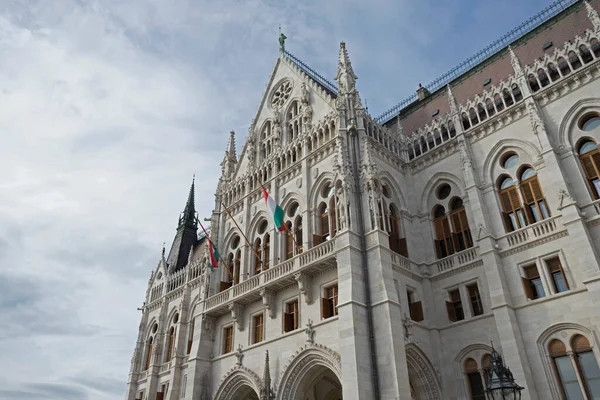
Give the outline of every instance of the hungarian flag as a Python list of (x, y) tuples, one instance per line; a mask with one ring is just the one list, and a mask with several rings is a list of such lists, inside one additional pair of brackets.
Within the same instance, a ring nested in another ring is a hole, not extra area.
[(212, 241), (211, 241), (209, 236), (202, 224), (200, 222), (200, 225), (205, 234), (208, 241), (209, 250), (210, 258), (210, 265), (211, 271), (213, 271), (218, 268), (218, 262), (220, 258), (220, 256), (217, 250)]
[(282, 231), (286, 230), (286, 226), (285, 226), (283, 221), (284, 217), (284, 212), (283, 210), (268, 193), (265, 188), (261, 185), (263, 193), (264, 198), (267, 206), (273, 215), (274, 221), (278, 231)]

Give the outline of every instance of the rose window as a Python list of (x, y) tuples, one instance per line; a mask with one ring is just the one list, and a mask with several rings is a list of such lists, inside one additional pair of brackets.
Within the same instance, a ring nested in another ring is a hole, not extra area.
[(292, 86), (290, 81), (284, 81), (275, 91), (272, 100), (272, 104), (273, 108), (281, 108), (289, 98), (292, 91)]

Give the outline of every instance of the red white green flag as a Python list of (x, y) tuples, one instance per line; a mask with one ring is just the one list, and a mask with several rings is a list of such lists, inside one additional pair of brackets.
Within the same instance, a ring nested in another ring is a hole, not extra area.
[(283, 210), (268, 193), (265, 188), (261, 185), (265, 202), (268, 208), (273, 216), (276, 227), (277, 227), (278, 231), (282, 231), (286, 230), (286, 226), (284, 224), (284, 212)]
[(220, 258), (220, 256), (216, 248), (210, 238), (204, 227), (203, 227), (201, 223), (200, 224), (200, 225), (205, 234), (208, 241), (210, 260), (210, 265), (211, 271), (213, 271), (218, 268), (218, 262)]

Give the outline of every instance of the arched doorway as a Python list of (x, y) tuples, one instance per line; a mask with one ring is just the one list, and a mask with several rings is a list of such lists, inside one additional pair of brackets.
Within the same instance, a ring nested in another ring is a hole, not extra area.
[(255, 391), (250, 386), (246, 385), (241, 385), (243, 386), (238, 387), (236, 391), (231, 395), (231, 399), (234, 400), (259, 400), (259, 398)]
[(284, 369), (276, 396), (276, 400), (342, 400), (341, 367), (341, 360), (338, 353), (324, 346), (312, 343), (301, 348), (294, 354)]
[(259, 400), (258, 394), (260, 390), (261, 380), (255, 373), (244, 367), (240, 366), (233, 369), (224, 377), (215, 394), (214, 400)]
[(342, 400), (342, 386), (335, 373), (326, 367), (317, 365), (310, 369), (300, 381), (298, 389), (294, 395), (293, 400)]
[(439, 379), (433, 366), (422, 350), (414, 344), (408, 344), (406, 347), (406, 355), (409, 378), (411, 389), (411, 400), (441, 400), (441, 393)]

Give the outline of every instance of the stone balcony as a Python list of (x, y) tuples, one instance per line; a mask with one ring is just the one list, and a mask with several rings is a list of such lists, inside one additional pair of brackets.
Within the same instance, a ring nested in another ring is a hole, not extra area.
[(505, 257), (568, 235), (567, 229), (562, 223), (562, 215), (556, 215), (512, 232), (498, 238), (497, 241), (501, 257)]
[(241, 304), (246, 304), (262, 299), (261, 291), (266, 290), (275, 291), (296, 283), (296, 274), (302, 273), (310, 276), (323, 269), (335, 264), (334, 239), (333, 239), (312, 248), (263, 272), (237, 284), (230, 288), (207, 298), (205, 308), (205, 312), (211, 315), (221, 315), (229, 312), (229, 304), (233, 302)]
[(600, 200), (596, 200), (581, 207), (581, 213), (586, 222), (590, 226), (595, 226), (600, 224)]

